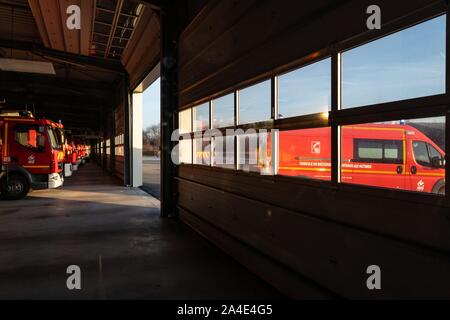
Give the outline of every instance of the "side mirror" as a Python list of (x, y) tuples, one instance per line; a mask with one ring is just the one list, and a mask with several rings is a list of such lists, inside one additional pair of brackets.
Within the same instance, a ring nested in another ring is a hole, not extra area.
[(439, 157), (436, 156), (431, 159), (431, 163), (433, 168), (443, 168), (445, 165), (445, 163), (443, 159)]

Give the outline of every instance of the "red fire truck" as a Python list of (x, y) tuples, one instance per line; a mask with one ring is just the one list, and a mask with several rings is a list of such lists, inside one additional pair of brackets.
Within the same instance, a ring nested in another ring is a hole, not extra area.
[(31, 188), (36, 189), (57, 188), (63, 185), (64, 178), (62, 174), (63, 164), (62, 149), (59, 143), (51, 121), (43, 119), (35, 119), (31, 113), (27, 112), (3, 112), (0, 116), (0, 145), (1, 153), (0, 190), (2, 198), (10, 200), (19, 199), (25, 197)]
[(68, 143), (65, 133), (64, 125), (60, 122), (57, 123), (52, 121), (52, 125), (54, 129), (59, 143), (63, 151), (61, 157), (64, 163), (63, 169), (64, 177), (68, 177), (72, 176), (73, 169), (73, 165), (75, 161), (73, 159), (73, 152), (72, 145)]
[[(394, 124), (349, 125), (342, 128), (341, 180), (346, 183), (360, 184), (364, 185), (440, 194), (445, 194), (445, 152), (434, 142), (419, 130), (410, 125)], [(312, 129), (279, 132), (279, 175), (300, 176), (318, 179), (329, 180), (331, 176), (331, 130), (327, 128)]]

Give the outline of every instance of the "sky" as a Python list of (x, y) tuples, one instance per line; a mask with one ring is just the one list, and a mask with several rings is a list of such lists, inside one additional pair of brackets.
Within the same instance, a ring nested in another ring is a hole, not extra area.
[(446, 49), (445, 30), (446, 16), (441, 16), (431, 20), (343, 53), (342, 57), (343, 71), (343, 108), (374, 104), (438, 94), (445, 93), (445, 65)]
[(144, 91), (143, 96), (143, 127), (144, 129), (150, 126), (155, 125), (160, 123), (160, 79), (156, 80), (148, 89)]

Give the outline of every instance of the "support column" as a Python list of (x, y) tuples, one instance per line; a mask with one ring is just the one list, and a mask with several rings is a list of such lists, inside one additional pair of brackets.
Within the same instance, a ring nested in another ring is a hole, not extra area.
[(182, 22), (179, 14), (180, 6), (177, 6), (177, 1), (170, 1), (165, 7), (161, 8), (161, 217), (172, 217), (177, 215), (176, 209), (175, 166), (171, 159), (171, 154), (174, 144), (171, 140), (171, 136), (173, 131), (178, 128), (178, 124), (176, 120), (176, 112), (178, 105), (178, 98), (177, 94), (178, 88), (178, 43)]
[(130, 84), (128, 74), (124, 73), (123, 85), (124, 95), (123, 99), (124, 105), (124, 183), (127, 187), (132, 185), (131, 160), (132, 159), (131, 140), (130, 127), (131, 129), (130, 120), (130, 92), (129, 88)]
[(132, 102), (132, 163), (133, 172), (132, 181), (132, 187), (138, 187), (142, 186), (143, 182), (143, 154), (142, 156), (143, 148), (143, 133), (142, 122), (143, 94), (138, 92), (138, 93), (134, 92), (132, 96), (133, 97)]
[(110, 171), (115, 174), (116, 172), (115, 153), (115, 138), (116, 134), (115, 121), (114, 112), (111, 112), (109, 119), (111, 127), (110, 142)]

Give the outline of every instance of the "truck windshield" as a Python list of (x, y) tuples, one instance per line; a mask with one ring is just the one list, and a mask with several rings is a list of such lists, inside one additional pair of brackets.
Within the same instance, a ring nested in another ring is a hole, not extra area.
[(61, 146), (59, 145), (57, 135), (54, 130), (51, 126), (48, 126), (47, 129), (52, 149), (61, 149)]
[(65, 143), (65, 139), (64, 130), (60, 128), (57, 128), (56, 130), (55, 128), (56, 134), (60, 148), (62, 149)]
[(413, 149), (415, 158), (418, 164), (425, 166), (431, 166), (433, 157), (438, 157), (443, 160), (444, 158), (442, 154), (438, 151), (431, 145), (428, 143), (421, 141), (414, 141), (413, 144)]

